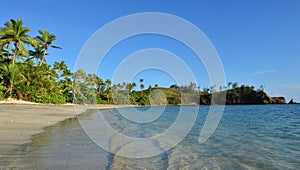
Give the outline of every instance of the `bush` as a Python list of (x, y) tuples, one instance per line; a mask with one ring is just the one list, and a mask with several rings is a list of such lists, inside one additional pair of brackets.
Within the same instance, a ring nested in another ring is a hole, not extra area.
[(97, 104), (106, 104), (108, 103), (104, 100), (98, 95), (96, 97)]
[(167, 99), (168, 103), (172, 105), (176, 105), (181, 104), (181, 98), (178, 96), (169, 96), (171, 97), (167, 97)]
[(37, 90), (35, 89), (31, 86), (32, 87), (27, 87), (24, 89), (22, 90), (26, 90), (27, 96), (28, 96), (27, 99), (32, 102), (48, 104), (62, 104), (66, 103), (66, 98), (58, 91), (48, 92), (44, 89)]

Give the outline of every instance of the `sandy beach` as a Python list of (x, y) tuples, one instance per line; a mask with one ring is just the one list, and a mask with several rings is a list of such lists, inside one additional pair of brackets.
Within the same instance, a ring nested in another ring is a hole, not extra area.
[(39, 104), (23, 101), (0, 101), (0, 159), (6, 157), (6, 155), (16, 151), (20, 145), (28, 143), (32, 141), (32, 137), (43, 132), (44, 128), (55, 124), (66, 119), (76, 117), (76, 115), (82, 113), (87, 109), (96, 108), (105, 109), (117, 107), (113, 105), (93, 106), (76, 106), (76, 112), (73, 104), (65, 105), (49, 105)]

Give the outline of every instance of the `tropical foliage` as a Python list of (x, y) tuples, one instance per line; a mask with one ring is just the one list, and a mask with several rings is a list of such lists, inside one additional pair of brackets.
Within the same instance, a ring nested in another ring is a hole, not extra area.
[(56, 38), (54, 34), (50, 34), (47, 30), (43, 31), (40, 30), (38, 36), (34, 37), (29, 36), (28, 34), (31, 30), (27, 27), (23, 27), (23, 20), (16, 20), (12, 19), (6, 22), (3, 27), (0, 28), (0, 92), (0, 98), (12, 98), (25, 100), (42, 103), (61, 103), (72, 102), (72, 93), (71, 71), (69, 70), (64, 62), (57, 62), (52, 66), (45, 63), (45, 57), (49, 48), (49, 47), (60, 48), (56, 46), (51, 46), (52, 43)]

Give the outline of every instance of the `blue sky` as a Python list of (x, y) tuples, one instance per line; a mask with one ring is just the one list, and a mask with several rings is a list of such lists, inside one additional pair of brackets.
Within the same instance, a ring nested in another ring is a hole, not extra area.
[[(55, 45), (61, 46), (64, 50), (49, 50), (50, 56), (46, 59), (50, 63), (64, 59), (72, 70), (80, 51), (85, 43), (93, 33), (111, 21), (130, 14), (142, 12), (160, 12), (172, 14), (185, 19), (194, 24), (206, 34), (216, 49), (223, 64), (227, 81), (256, 86), (265, 85), (265, 90), (272, 96), (284, 95), (288, 100), (292, 98), (300, 102), (300, 9), (300, 1), (296, 0), (250, 0), (229, 0), (225, 1), (217, 0), (189, 0), (185, 1), (167, 0), (112, 0), (108, 1), (96, 0), (51, 0), (47, 1), (33, 0), (24, 1), (18, 0), (12, 5), (10, 1), (1, 2), (2, 7), (0, 13), (0, 24), (12, 18), (19, 18), (24, 20), (24, 25), (32, 28), (32, 35), (36, 35), (38, 29), (47, 29), (52, 33), (56, 34), (57, 38)], [(203, 66), (191, 57), (192, 53), (181, 44), (165, 37), (146, 35), (129, 39), (121, 43), (108, 54), (97, 73), (103, 78), (111, 78), (114, 70), (120, 61), (133, 52), (145, 48), (160, 48), (168, 50), (182, 57), (192, 69), (198, 69), (197, 79), (200, 86), (209, 86), (209, 79)], [(143, 72), (136, 76), (136, 80), (143, 76), (146, 85), (153, 85), (157, 83), (162, 86), (168, 86), (173, 83), (172, 78), (164, 73), (154, 70)]]

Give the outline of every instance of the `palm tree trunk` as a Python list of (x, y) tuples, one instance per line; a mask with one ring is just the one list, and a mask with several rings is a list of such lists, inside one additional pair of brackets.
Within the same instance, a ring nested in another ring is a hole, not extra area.
[(14, 44), (15, 48), (13, 57), (12, 62), (13, 66), (15, 62), (15, 60), (17, 57), (18, 49), (16, 41)]
[(47, 50), (45, 48), (42, 60), (40, 64), (41, 67), (45, 59), (46, 52)]
[(7, 99), (12, 99), (12, 93), (13, 85), (10, 85), (8, 90), (5, 94), (8, 92), (9, 92), (9, 98)]
[(8, 56), (7, 56), (9, 60), (11, 48), (12, 44), (12, 42), (10, 42), (8, 48)]
[(9, 90), (6, 90), (6, 91), (3, 96), (4, 97), (5, 97)]
[(12, 59), (12, 64), (14, 65), (17, 52), (17, 48), (15, 47), (16, 48)]

